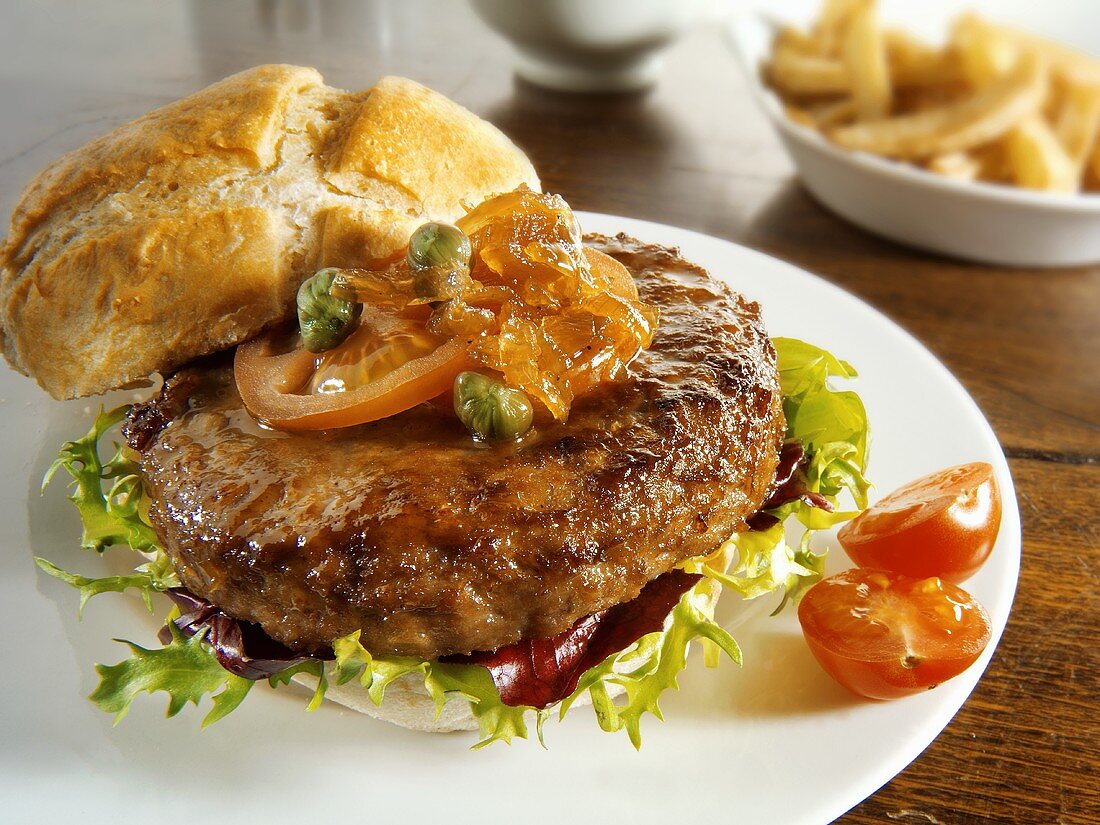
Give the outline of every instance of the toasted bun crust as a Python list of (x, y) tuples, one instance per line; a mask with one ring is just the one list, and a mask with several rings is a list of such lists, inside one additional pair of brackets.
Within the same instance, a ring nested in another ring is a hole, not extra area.
[(242, 72), (145, 116), (57, 160), (29, 184), (12, 216), (10, 234), (0, 253), (0, 346), (13, 367), (33, 377), (56, 399), (91, 395), (138, 381), (242, 341), (289, 314), (299, 282), (319, 266), (364, 266), (399, 249), (415, 226), (427, 220), (455, 220), (463, 205), (525, 183), (537, 189), (539, 182), (530, 162), (500, 131), (449, 100), (408, 79), (388, 77), (366, 92), (350, 93), (327, 87), (316, 69), (271, 64)]

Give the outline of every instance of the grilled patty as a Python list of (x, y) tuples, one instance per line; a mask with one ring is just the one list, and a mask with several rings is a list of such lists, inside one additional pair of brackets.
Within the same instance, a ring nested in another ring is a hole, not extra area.
[(690, 557), (710, 552), (757, 510), (774, 475), (784, 426), (774, 353), (755, 305), (669, 250), (629, 239), (591, 236), (588, 243), (620, 260), (632, 271), (644, 299), (661, 307), (661, 325), (653, 345), (632, 363), (629, 379), (601, 386), (577, 401), (566, 424), (539, 425), (521, 444), (489, 447), (475, 444), (454, 416), (427, 404), (382, 421), (336, 431), (287, 434), (260, 429), (244, 410), (227, 366), (195, 367), (174, 375), (157, 398), (132, 410), (127, 436), (142, 455), (143, 480), (152, 499), (150, 518), (185, 586), (238, 618), (258, 623), (274, 638), (297, 650), (323, 649), (335, 638), (360, 629), (363, 644), (374, 653), (429, 657), (496, 648), (522, 639), (554, 636), (579, 618), (635, 597), (647, 582)]

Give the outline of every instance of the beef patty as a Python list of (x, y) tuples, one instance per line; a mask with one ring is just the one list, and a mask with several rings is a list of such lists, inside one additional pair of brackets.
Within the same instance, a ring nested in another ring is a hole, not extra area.
[(621, 236), (586, 239), (630, 268), (644, 300), (660, 306), (661, 324), (652, 347), (637, 357), (626, 380), (601, 386), (575, 402), (568, 423), (540, 425), (518, 445), (476, 445), (454, 416), (427, 404), (378, 422), (327, 432), (286, 434), (260, 429), (244, 410), (228, 367), (194, 367), (172, 376), (157, 398), (132, 410), (127, 435), (141, 452), (144, 481), (152, 500), (150, 518), (185, 587), (239, 618), (258, 623), (274, 638), (297, 650), (319, 649), (356, 629), (371, 652), (432, 658), (554, 635), (588, 614), (635, 597), (647, 582), (690, 557), (710, 552), (757, 510), (774, 475), (784, 426), (774, 353), (755, 305), (668, 250)]

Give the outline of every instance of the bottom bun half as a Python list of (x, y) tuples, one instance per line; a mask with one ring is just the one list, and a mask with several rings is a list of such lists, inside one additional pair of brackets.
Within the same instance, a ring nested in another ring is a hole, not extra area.
[[(470, 709), (469, 703), (461, 699), (449, 700), (437, 718), (435, 704), (423, 684), (423, 677), (418, 674), (405, 674), (386, 687), (384, 699), (381, 705), (375, 705), (364, 688), (354, 681), (340, 686), (330, 682), (324, 697), (370, 717), (412, 730), (433, 733), (477, 730), (479, 726)], [(316, 688), (317, 678), (307, 674), (298, 674), (292, 677), (294, 681), (311, 689)], [(574, 703), (573, 707), (591, 705), (590, 696), (586, 691)], [(622, 687), (611, 683), (607, 688), (613, 699), (622, 693)]]

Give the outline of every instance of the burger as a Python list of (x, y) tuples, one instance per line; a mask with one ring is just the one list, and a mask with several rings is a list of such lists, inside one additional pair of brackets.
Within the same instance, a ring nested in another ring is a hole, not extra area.
[[(127, 546), (138, 554), (132, 575), (95, 577), (67, 572), (40, 558), (42, 569), (91, 595), (129, 590), (171, 606), (156, 647), (129, 643), (131, 657), (99, 670), (93, 702), (120, 719), (143, 691), (169, 693), (169, 716), (209, 695), (208, 725), (240, 705), (257, 682), (308, 684), (315, 708), (325, 697), (406, 727), (435, 731), (479, 728), (481, 744), (539, 733), (551, 712), (591, 702), (599, 726), (640, 743), (640, 720), (676, 682), (693, 641), (702, 644), (708, 664), (742, 657), (735, 641), (713, 616), (719, 592), (796, 599), (823, 570), (809, 534), (849, 516), (836, 510), (842, 492), (862, 503), (868, 431), (858, 396), (827, 386), (830, 376), (853, 377), (851, 366), (802, 341), (768, 338), (759, 307), (671, 249), (627, 237), (586, 235), (564, 199), (544, 193), (528, 160), (500, 131), (411, 80), (386, 78), (362, 94), (331, 89), (312, 68), (265, 66), (243, 72), (131, 123), (55, 162), (30, 183), (16, 210), (0, 258), (3, 350), (9, 362), (59, 400), (160, 380), (146, 401), (99, 414), (87, 435), (64, 444), (46, 477), (70, 475), (89, 551)], [(787, 544), (786, 522), (802, 524), (801, 542)]]

